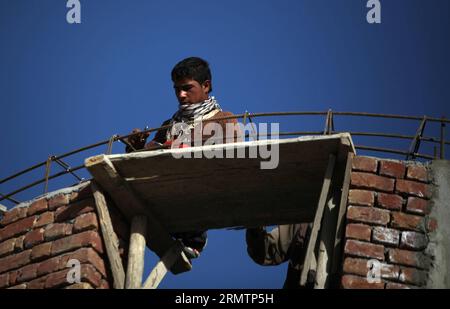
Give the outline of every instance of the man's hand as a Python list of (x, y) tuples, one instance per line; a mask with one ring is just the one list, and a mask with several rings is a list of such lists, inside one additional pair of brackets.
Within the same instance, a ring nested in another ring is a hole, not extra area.
[[(146, 141), (150, 134), (149, 132), (144, 132), (142, 133), (136, 134), (132, 136), (128, 137), (128, 143), (130, 144), (137, 150), (144, 148)], [(141, 130), (137, 128), (136, 128), (132, 130), (132, 133), (136, 133), (141, 132)]]

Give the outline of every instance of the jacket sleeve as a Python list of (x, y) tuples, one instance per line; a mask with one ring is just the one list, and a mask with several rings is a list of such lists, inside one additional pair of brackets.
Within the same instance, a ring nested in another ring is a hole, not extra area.
[(290, 224), (292, 225), (281, 225), (275, 228), (270, 232), (266, 232), (265, 228), (255, 228), (247, 229), (246, 233), (247, 251), (249, 255), (257, 264), (264, 265), (278, 265), (290, 259), (289, 253), (289, 249), (297, 231), (296, 225)]

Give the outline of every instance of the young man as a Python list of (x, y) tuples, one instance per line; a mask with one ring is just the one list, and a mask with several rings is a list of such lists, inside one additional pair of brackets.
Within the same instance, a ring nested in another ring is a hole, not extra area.
[[(151, 149), (157, 147), (165, 147), (169, 148), (181, 135), (191, 134), (195, 144), (195, 137), (192, 133), (196, 125), (215, 122), (223, 128), (223, 132), (225, 135), (225, 128), (227, 123), (237, 123), (237, 119), (214, 120), (223, 117), (232, 116), (232, 113), (223, 111), (214, 97), (210, 96), (212, 89), (212, 78), (209, 65), (205, 60), (197, 57), (191, 57), (183, 60), (176, 64), (171, 73), (171, 77), (178, 102), (178, 109), (171, 118), (163, 122), (162, 126), (171, 125), (166, 129), (162, 129), (158, 131), (152, 141), (146, 144), (149, 133), (136, 134), (127, 141), (137, 150), (142, 149)], [(191, 257), (197, 257), (206, 244), (207, 236), (205, 231), (192, 231), (194, 232), (177, 233), (172, 235), (173, 237), (181, 240), (186, 247), (185, 252)], [(195, 120), (196, 123), (182, 127), (176, 125), (188, 122)], [(202, 142), (208, 138), (208, 135), (201, 134)], [(131, 152), (131, 147), (127, 146), (126, 151)], [(139, 129), (134, 129), (133, 133), (139, 132)]]

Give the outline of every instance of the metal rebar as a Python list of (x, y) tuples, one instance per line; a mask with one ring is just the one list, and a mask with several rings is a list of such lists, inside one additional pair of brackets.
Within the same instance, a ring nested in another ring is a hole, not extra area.
[(5, 197), (5, 194), (4, 196), (1, 192), (0, 195), (0, 197), (3, 199), (1, 200), (6, 199), (16, 204), (17, 204), (21, 203), (17, 200), (11, 197)]
[[(28, 189), (32, 187), (42, 183), (46, 181), (46, 179), (44, 178), (30, 184), (16, 190), (0, 198), (0, 201), (6, 199), (7, 199), (10, 197)], [(63, 171), (61, 172), (56, 174), (48, 177), (48, 180), (50, 180), (63, 175), (70, 173), (70, 171)], [(84, 168), (84, 165), (81, 165), (71, 169), (71, 171), (75, 171)]]
[[(407, 155), (408, 153), (407, 151), (403, 151), (399, 150), (386, 148), (376, 147), (372, 147), (359, 145), (355, 145), (355, 149), (368, 150), (380, 152), (393, 153), (403, 155)], [(433, 157), (428, 155), (416, 153), (414, 153), (414, 156), (417, 157), (427, 159), (433, 160)]]

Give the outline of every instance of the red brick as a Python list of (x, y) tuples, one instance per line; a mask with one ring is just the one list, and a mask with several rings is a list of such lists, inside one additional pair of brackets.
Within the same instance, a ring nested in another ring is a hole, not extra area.
[(7, 289), (25, 289), (27, 288), (27, 284), (25, 283), (20, 284), (15, 286), (13, 286)]
[(0, 257), (3, 257), (10, 254), (14, 252), (16, 238), (12, 238), (14, 239), (10, 239), (2, 243), (0, 243)]
[(31, 260), (33, 261), (38, 260), (43, 260), (41, 259), (50, 257), (52, 244), (51, 242), (47, 242), (34, 247), (32, 250), (31, 256)]
[(32, 203), (29, 207), (28, 212), (28, 216), (41, 213), (48, 210), (48, 204), (46, 199), (44, 198), (42, 198)]
[(407, 173), (406, 178), (408, 179), (420, 181), (424, 182), (428, 182), (429, 181), (427, 169), (424, 166), (412, 165), (407, 168)]
[(394, 179), (389, 178), (372, 174), (356, 172), (351, 173), (351, 183), (352, 187), (366, 189), (371, 189), (388, 192), (393, 192), (394, 188)]
[(18, 252), (22, 251), (24, 247), (23, 248), (23, 243), (25, 236), (26, 235), (22, 235), (22, 236), (17, 237), (15, 242), (15, 246), (14, 250)]
[(387, 176), (397, 178), (404, 178), (405, 172), (405, 166), (404, 164), (400, 162), (390, 161), (380, 161), (380, 167), (379, 174), (385, 176)]
[(428, 239), (426, 235), (425, 234), (409, 231), (404, 231), (401, 236), (401, 240), (400, 247), (402, 248), (416, 250), (422, 250), (426, 248), (428, 244)]
[(412, 213), (423, 215), (426, 215), (430, 213), (431, 209), (431, 208), (428, 201), (420, 198), (413, 197), (409, 197), (407, 203), (406, 211)]
[(352, 162), (352, 169), (367, 172), (376, 173), (377, 171), (377, 160), (369, 157), (355, 156)]
[(414, 288), (416, 287), (412, 286), (404, 284), (396, 283), (392, 282), (388, 282), (386, 285), (386, 289), (409, 289)]
[(344, 251), (347, 255), (363, 257), (374, 258), (381, 260), (384, 260), (384, 246), (361, 241), (351, 240), (347, 240), (345, 246)]
[(105, 277), (107, 277), (106, 269), (105, 267), (104, 260), (100, 257), (96, 251), (91, 248), (81, 248), (74, 252), (69, 254), (64, 255), (61, 259), (61, 264), (66, 265), (70, 259), (74, 259), (78, 260), (82, 264), (89, 264), (94, 266), (98, 272), (99, 272)]
[(401, 210), (403, 201), (402, 197), (398, 195), (382, 193), (379, 193), (377, 199), (378, 206), (384, 208), (391, 210)]
[(371, 227), (367, 225), (361, 224), (348, 224), (346, 227), (346, 237), (361, 240), (370, 241), (371, 235)]
[(373, 242), (391, 246), (398, 246), (399, 243), (400, 233), (398, 230), (382, 227), (374, 227), (372, 235), (372, 238)]
[(67, 280), (67, 273), (68, 273), (70, 269), (69, 268), (56, 272), (52, 273), (47, 276), (46, 275), (45, 285), (45, 289), (54, 288), (61, 288), (70, 284)]
[(342, 287), (345, 289), (384, 289), (385, 283), (382, 282), (378, 283), (369, 283), (365, 277), (361, 277), (352, 275), (344, 275), (341, 280)]
[(60, 222), (76, 218), (78, 216), (84, 213), (93, 212), (95, 208), (95, 202), (93, 198), (89, 198), (69, 205), (60, 207), (56, 210), (55, 215), (55, 220), (56, 222)]
[(55, 196), (54, 196), (48, 200), (48, 209), (50, 210), (54, 210), (60, 207), (60, 206), (67, 205), (69, 202), (69, 196), (66, 194), (59, 194)]
[(417, 252), (399, 249), (389, 249), (388, 258), (391, 263), (409, 266), (417, 267), (423, 269), (428, 269), (431, 265), (431, 259), (427, 256), (420, 252)]
[(357, 222), (369, 223), (379, 225), (385, 225), (389, 222), (390, 218), (390, 212), (386, 210), (375, 208), (362, 207), (354, 206), (349, 206), (347, 212), (347, 219)]
[(362, 190), (358, 190), (354, 189), (349, 191), (348, 203), (353, 205), (368, 206), (373, 206), (374, 202), (374, 192), (370, 191)]
[(60, 223), (56, 223), (50, 225), (46, 227), (44, 235), (46, 241), (60, 238), (72, 234), (72, 224)]
[(81, 231), (93, 229), (97, 231), (98, 227), (97, 217), (95, 213), (86, 213), (88, 214), (83, 214), (80, 216), (76, 218), (74, 225), (74, 233), (80, 232)]
[(25, 235), (24, 242), (24, 248), (28, 249), (44, 241), (44, 230), (43, 228), (39, 228), (31, 231)]
[[(45, 289), (52, 288), (58, 288), (66, 286), (71, 284), (67, 280), (67, 274), (70, 270), (70, 268), (67, 268), (52, 274), (48, 275), (45, 284)], [(87, 282), (91, 284), (95, 287), (99, 286), (101, 283), (101, 276), (95, 269), (92, 265), (80, 265), (80, 276), (82, 282)]]
[(54, 255), (65, 252), (82, 247), (92, 246), (98, 253), (103, 253), (102, 241), (98, 233), (91, 231), (86, 231), (79, 234), (77, 234), (56, 240), (53, 242), (52, 251), (52, 255)]
[(3, 217), (0, 221), (0, 226), (5, 226), (14, 222), (18, 221), (18, 220), (26, 217), (28, 208), (26, 207), (17, 207), (5, 213)]
[(423, 217), (414, 215), (407, 214), (399, 212), (392, 212), (392, 219), (391, 226), (395, 228), (411, 230), (420, 231), (424, 231), (425, 229), (425, 222)]
[(60, 262), (62, 257), (58, 256), (41, 262), (37, 270), (37, 275), (40, 276), (55, 272), (63, 268)]
[(30, 289), (44, 289), (45, 287), (45, 281), (47, 277), (41, 277), (27, 283), (27, 288)]
[(18, 268), (27, 264), (30, 262), (30, 258), (31, 250), (28, 250), (17, 254), (8, 256), (1, 259), (0, 260), (0, 273), (6, 272), (6, 271)]
[(9, 272), (9, 285), (11, 286), (15, 286), (17, 283), (17, 279), (19, 275), (19, 274), (18, 270), (13, 271)]
[(32, 216), (32, 217), (25, 218), (11, 224), (1, 229), (0, 230), (0, 242), (1, 242), (12, 237), (24, 234), (30, 230), (34, 225), (36, 220), (36, 216)]
[(428, 218), (426, 222), (426, 227), (428, 232), (432, 232), (436, 231), (437, 227), (438, 229), (438, 224), (436, 219), (434, 218)]
[(9, 286), (9, 275), (7, 272), (6, 274), (0, 275), (0, 289), (4, 288)]
[(39, 265), (37, 264), (32, 264), (21, 268), (18, 270), (17, 283), (20, 283), (24, 282), (29, 281), (36, 278), (37, 276), (37, 269)]
[[(365, 259), (353, 258), (346, 258), (344, 262), (344, 266), (343, 267), (344, 273), (358, 275), (365, 277), (371, 272), (371, 266), (369, 263), (370, 260)], [(380, 274), (382, 279), (387, 279), (394, 280), (398, 279), (400, 272), (399, 266), (391, 265), (384, 263), (379, 262)]]
[(412, 284), (420, 286), (426, 284), (427, 278), (427, 272), (425, 271), (419, 270), (415, 268), (403, 267), (402, 266), (400, 272), (400, 276), (399, 278), (401, 282)]
[(54, 213), (52, 212), (46, 212), (42, 214), (41, 214), (38, 219), (35, 225), (35, 227), (41, 227), (45, 226), (54, 222)]
[(430, 198), (431, 196), (431, 191), (429, 187), (430, 186), (426, 184), (413, 181), (405, 180), (397, 180), (396, 186), (396, 190), (397, 192), (411, 195), (423, 198)]

